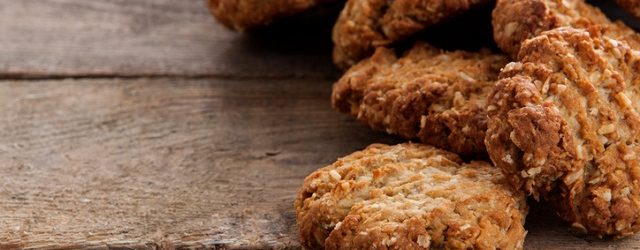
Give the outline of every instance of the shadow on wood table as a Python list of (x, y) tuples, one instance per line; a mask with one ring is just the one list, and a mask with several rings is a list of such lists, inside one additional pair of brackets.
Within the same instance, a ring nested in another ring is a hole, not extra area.
[[(373, 142), (396, 143), (401, 139), (373, 131), (349, 117), (332, 110), (329, 103), (330, 87), (340, 73), (331, 65), (330, 22), (317, 21), (317, 16), (300, 17), (293, 25), (279, 24), (248, 36), (230, 32), (213, 21), (201, 0), (115, 0), (93, 1), (65, 0), (0, 0), (0, 127), (0, 248), (218, 248), (299, 248), (292, 205), (297, 190), (305, 175)], [(638, 237), (622, 241), (589, 241), (574, 236), (553, 216), (534, 210), (529, 220), (528, 249), (574, 249), (637, 248)], [(336, 10), (329, 8), (325, 14), (335, 19)]]

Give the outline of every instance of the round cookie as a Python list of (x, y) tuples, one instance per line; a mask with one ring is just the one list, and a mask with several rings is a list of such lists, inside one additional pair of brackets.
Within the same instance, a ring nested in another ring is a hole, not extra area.
[(490, 0), (362, 0), (348, 0), (334, 27), (332, 38), (334, 43), (333, 60), (337, 67), (345, 70), (372, 54), (377, 47), (389, 46), (396, 42), (403, 40), (427, 28), (469, 11), (474, 8), (492, 3)]
[(633, 48), (640, 48), (640, 36), (632, 29), (620, 21), (613, 22), (603, 13), (598, 8), (587, 3), (583, 0), (498, 0), (494, 9), (492, 21), (494, 32), (494, 39), (500, 48), (515, 59), (519, 50), (521, 43), (528, 39), (536, 36), (545, 31), (560, 27), (566, 26), (585, 29), (593, 29), (603, 31), (609, 36), (613, 38), (627, 41)]
[(484, 141), (487, 117), (485, 109), (487, 97), (493, 89), (501, 68), (509, 62), (507, 56), (494, 54), (486, 50), (475, 52), (455, 51), (451, 52), (443, 51), (425, 43), (418, 42), (402, 56), (398, 57), (392, 49), (382, 47), (377, 49), (373, 56), (352, 67), (333, 85), (332, 104), (339, 112), (348, 113), (377, 130), (399, 135), (407, 139), (418, 139), (422, 142), (466, 156), (486, 156)]
[(365, 149), (340, 159), (331, 165), (316, 171), (306, 178), (295, 202), (295, 206), (302, 245), (310, 249), (418, 249), (430, 248), (465, 249), (522, 249), (526, 233), (523, 224), (528, 209), (524, 195), (511, 187), (499, 170), (488, 163), (479, 161), (465, 163), (455, 154), (426, 145), (406, 143), (393, 146), (374, 144)]
[(640, 18), (640, 0), (615, 0), (615, 2), (628, 12), (638, 18)]
[(316, 6), (332, 2), (337, 0), (208, 0), (209, 9), (216, 19), (227, 27), (237, 31), (242, 32), (256, 28), (261, 26), (265, 26), (276, 20), (303, 12)]
[(558, 214), (580, 231), (600, 236), (627, 236), (640, 230), (640, 166), (638, 162), (640, 154), (640, 74), (640, 51), (633, 50), (624, 42), (613, 39), (596, 32), (565, 27), (552, 30), (524, 42), (519, 54), (520, 62), (508, 64), (503, 70), (494, 92), (490, 95), (487, 108), (489, 119), (485, 142), (492, 161), (501, 168), (511, 183), (537, 198), (543, 197), (553, 204)]

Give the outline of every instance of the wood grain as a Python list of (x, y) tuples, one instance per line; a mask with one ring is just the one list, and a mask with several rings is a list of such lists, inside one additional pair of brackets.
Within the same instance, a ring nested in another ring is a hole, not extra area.
[[(373, 132), (344, 115), (335, 113), (327, 103), (331, 81), (200, 79), (202, 80), (166, 79), (107, 80), (4, 81), (0, 83), (0, 187), (0, 248), (103, 248), (122, 247), (167, 249), (189, 247), (224, 248), (299, 248), (292, 205), (294, 196), (304, 177), (313, 170), (374, 142), (395, 143), (398, 139)], [(533, 209), (528, 224), (527, 249), (639, 249), (640, 237), (615, 242), (574, 237), (548, 210)]]
[[(330, 85), (338, 74), (330, 62), (330, 28), (335, 9), (299, 17), (249, 35), (233, 33), (215, 23), (200, 0), (110, 0), (96, 1), (64, 0), (0, 0), (0, 78), (29, 78), (33, 80), (0, 80), (0, 241), (0, 249), (102, 249), (117, 248), (152, 249), (199, 248), (227, 249), (268, 248), (298, 248), (292, 201), (299, 185), (308, 173), (373, 142), (394, 143), (400, 139), (371, 131), (345, 115), (338, 114), (329, 107)], [(526, 249), (640, 249), (640, 236), (618, 241), (576, 237), (542, 204), (533, 207), (527, 223)], [(613, 10), (612, 15), (624, 18), (624, 13)], [(612, 6), (603, 0), (594, 1), (599, 4)]]
[[(197, 77), (310, 78), (335, 78), (339, 72), (331, 65), (331, 29), (341, 3), (297, 16), (250, 34), (239, 34), (228, 30), (215, 22), (206, 8), (205, 0), (114, 0), (92, 1), (66, 0), (0, 0), (0, 73), (0, 77), (12, 78), (119, 77), (170, 77), (174, 76)], [(492, 47), (484, 42), (490, 40), (488, 23), (477, 18), (488, 18), (491, 10), (487, 9), (470, 22), (454, 22), (448, 27), (440, 27), (423, 34), (423, 38), (450, 49), (461, 47), (477, 48), (479, 44)], [(589, 0), (604, 9), (612, 18), (623, 19), (633, 27), (640, 28), (640, 22), (622, 11), (607, 0)], [(466, 30), (466, 32), (451, 32), (451, 30)]]
[(243, 35), (228, 30), (216, 23), (206, 8), (205, 0), (115, 0), (93, 1), (63, 0), (0, 0), (0, 72), (0, 76), (11, 77), (88, 77), (115, 76), (133, 77), (138, 76), (194, 76), (289, 77), (324, 77), (337, 74), (330, 59), (331, 46), (330, 33), (332, 20), (339, 8), (334, 7), (323, 12), (306, 14), (296, 20), (259, 31), (250, 35)]
[(313, 170), (372, 142), (393, 142), (393, 138), (376, 134), (330, 109), (328, 100), (330, 82), (267, 81), (198, 80), (190, 81), (175, 79), (149, 80), (115, 80), (54, 81), (22, 81), (0, 82), (0, 182), (0, 248), (15, 247), (25, 248), (48, 247), (107, 247), (120, 246), (149, 248), (158, 247), (296, 247), (292, 202), (295, 192), (305, 176)]

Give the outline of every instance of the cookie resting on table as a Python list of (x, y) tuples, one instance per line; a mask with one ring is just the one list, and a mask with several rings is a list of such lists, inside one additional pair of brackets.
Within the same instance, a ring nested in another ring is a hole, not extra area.
[(336, 1), (338, 0), (208, 0), (210, 10), (217, 20), (229, 28), (242, 32), (258, 27), (267, 25), (278, 19), (294, 15), (305, 11), (319, 5)]
[(491, 0), (348, 0), (335, 25), (333, 32), (334, 50), (333, 54), (334, 62), (339, 68), (346, 69), (372, 54), (376, 47), (387, 46), (393, 43), (406, 38), (428, 27), (435, 25), (452, 17), (464, 13), (477, 6), (491, 3)]
[(331, 165), (317, 170), (306, 178), (295, 202), (295, 206), (302, 245), (310, 249), (428, 249), (522, 249), (526, 232), (523, 225), (528, 208), (523, 194), (512, 188), (498, 169), (488, 163), (479, 161), (465, 163), (455, 154), (426, 145), (406, 143), (393, 146), (374, 144), (365, 149), (340, 159)]
[(492, 54), (486, 50), (476, 53), (459, 51), (445, 52), (423, 43), (418, 43), (403, 56), (398, 58), (393, 50), (379, 47), (373, 56), (352, 67), (333, 87), (332, 104), (339, 111), (350, 114), (375, 129), (399, 135), (408, 139), (419, 139), (424, 142), (467, 156), (486, 155), (484, 140), (486, 128), (486, 119), (485, 102), (498, 77), (500, 68), (509, 63), (506, 56)]
[(640, 231), (640, 51), (631, 49), (627, 43), (593, 32), (566, 27), (544, 32), (538, 36), (523, 43), (520, 53), (521, 62), (511, 63), (505, 67), (487, 106), (489, 118), (486, 140), (487, 149), (492, 160), (505, 174), (512, 184), (537, 198), (543, 197), (553, 205), (557, 213), (579, 231), (599, 236), (623, 237)]
[(534, 37), (542, 32), (556, 28), (566, 26), (602, 32), (613, 38), (627, 41), (633, 48), (640, 48), (640, 35), (620, 21), (614, 22), (608, 19), (598, 8), (588, 4), (581, 0), (498, 0), (495, 8), (493, 12), (493, 20), (494, 38), (499, 48), (517, 60), (517, 54), (521, 43), (527, 39)]

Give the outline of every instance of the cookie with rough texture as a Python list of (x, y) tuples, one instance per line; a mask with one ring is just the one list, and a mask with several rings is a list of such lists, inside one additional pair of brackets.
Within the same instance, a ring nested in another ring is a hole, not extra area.
[(615, 0), (615, 2), (628, 12), (635, 16), (640, 18), (640, 0)]
[(333, 87), (332, 102), (335, 109), (350, 114), (375, 129), (398, 135), (408, 139), (419, 139), (424, 142), (465, 155), (475, 155), (486, 154), (484, 139), (486, 127), (486, 117), (485, 106), (486, 100), (496, 81), (501, 67), (508, 63), (506, 56), (492, 54), (486, 50), (476, 53), (459, 51), (445, 52), (423, 43), (418, 43), (399, 59), (393, 50), (382, 47), (377, 49), (373, 56), (352, 67)]
[(348, 0), (334, 27), (333, 34), (334, 50), (333, 54), (334, 62), (339, 68), (346, 69), (372, 54), (376, 47), (386, 46), (410, 36), (424, 29), (467, 11), (479, 5), (490, 3), (490, 0)]
[(625, 43), (594, 32), (564, 27), (545, 32), (524, 42), (519, 54), (520, 62), (508, 64), (503, 70), (494, 91), (490, 96), (487, 108), (489, 118), (486, 139), (487, 149), (492, 160), (505, 174), (512, 184), (537, 198), (543, 197), (555, 206), (557, 213), (579, 231), (599, 236), (623, 237), (640, 231), (640, 51), (633, 50)]
[(261, 26), (267, 25), (277, 19), (297, 14), (321, 4), (337, 1), (335, 0), (209, 0), (209, 9), (219, 22), (230, 28), (241, 32)]
[(566, 26), (602, 32), (613, 38), (627, 41), (633, 48), (640, 48), (640, 36), (632, 29), (621, 22), (613, 22), (606, 17), (598, 8), (590, 5), (581, 0), (498, 0), (494, 9), (492, 22), (494, 30), (494, 38), (499, 48), (508, 54), (515, 58), (519, 50), (520, 44), (527, 39), (534, 37), (542, 32), (556, 28)]
[(528, 209), (524, 195), (511, 187), (499, 170), (488, 163), (479, 161), (465, 163), (455, 154), (426, 145), (406, 143), (393, 146), (374, 144), (365, 149), (340, 159), (331, 165), (318, 170), (308, 176), (298, 194), (295, 204), (302, 245), (310, 249), (402, 249), (522, 249), (526, 232), (523, 225)]

